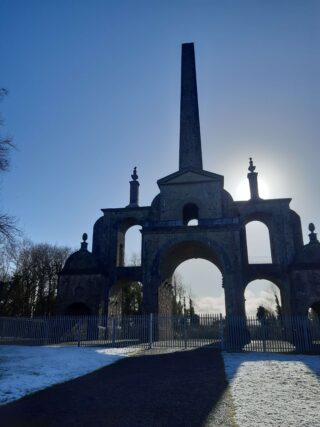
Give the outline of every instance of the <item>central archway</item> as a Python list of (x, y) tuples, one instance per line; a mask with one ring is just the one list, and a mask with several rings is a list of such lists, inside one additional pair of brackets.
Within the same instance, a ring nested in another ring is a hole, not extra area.
[[(173, 276), (176, 269), (185, 262), (196, 259), (200, 259), (203, 261), (207, 261), (212, 265), (213, 269), (217, 268), (220, 275), (220, 286), (223, 287), (223, 277), (225, 272), (231, 267), (227, 256), (224, 251), (216, 242), (208, 241), (205, 242), (197, 240), (188, 240), (172, 244), (163, 251), (160, 263), (161, 279), (161, 285), (158, 291), (159, 313), (169, 313), (170, 311), (168, 305), (168, 301), (173, 299), (174, 288), (173, 287)], [(223, 290), (222, 292), (223, 300), (224, 301)], [(226, 310), (220, 310), (224, 313)], [(209, 291), (207, 295), (211, 295)], [(224, 302), (223, 306), (227, 306)]]
[(198, 259), (190, 259), (181, 263), (176, 269), (173, 274), (172, 282), (174, 294), (174, 310), (173, 314), (201, 315), (206, 314), (220, 314), (225, 315), (225, 301), (223, 285), (223, 277), (220, 270), (211, 262), (200, 258)]
[(213, 242), (209, 241), (205, 243), (197, 240), (188, 240), (186, 241), (182, 241), (171, 245), (163, 251), (160, 264), (161, 276), (163, 281), (171, 277), (174, 271), (182, 262), (195, 258), (195, 259), (200, 258), (211, 262), (218, 267), (223, 275), (225, 271), (229, 266), (229, 263), (227, 257), (222, 248), (218, 247), (218, 245)]

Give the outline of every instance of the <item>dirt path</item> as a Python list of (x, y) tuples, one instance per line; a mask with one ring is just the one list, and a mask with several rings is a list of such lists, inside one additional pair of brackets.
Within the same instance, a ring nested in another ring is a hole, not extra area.
[(54, 386), (4, 406), (0, 407), (0, 427), (115, 427), (173, 427), (214, 426), (233, 427), (233, 403), (227, 388), (222, 357), (218, 350), (202, 348), (188, 351), (182, 351), (164, 354), (152, 353), (125, 358), (116, 363), (74, 380)]

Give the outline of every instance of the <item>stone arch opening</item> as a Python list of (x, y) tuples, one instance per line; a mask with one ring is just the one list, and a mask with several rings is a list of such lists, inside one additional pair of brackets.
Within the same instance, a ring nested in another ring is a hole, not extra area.
[(124, 266), (141, 266), (141, 250), (142, 242), (141, 229), (140, 225), (133, 225), (126, 231), (125, 236), (124, 259)]
[(247, 222), (245, 228), (246, 234), (247, 252), (248, 264), (257, 264), (272, 263), (272, 258), (271, 245), (270, 234), (268, 226), (263, 221), (254, 219)]
[(310, 306), (310, 307), (308, 311), (308, 317), (312, 320), (318, 320), (316, 321), (320, 322), (320, 300), (315, 302)]
[(193, 226), (198, 225), (199, 215), (199, 211), (198, 206), (194, 203), (187, 203), (183, 208), (183, 224)]
[(160, 266), (162, 280), (165, 280), (169, 277), (171, 277), (174, 271), (178, 266), (178, 265), (187, 260), (195, 258), (195, 259), (200, 258), (211, 262), (216, 265), (223, 275), (225, 270), (229, 268), (229, 263), (226, 255), (223, 250), (212, 242), (204, 242), (200, 240), (188, 240), (186, 241), (182, 241), (165, 248), (162, 254)]
[(169, 308), (168, 301), (172, 302), (174, 289), (173, 288), (173, 275), (176, 269), (184, 262), (189, 260), (198, 259), (205, 260), (212, 264), (219, 270), (221, 277), (221, 284), (222, 286), (224, 272), (228, 269), (228, 262), (222, 249), (217, 247), (213, 246), (213, 242), (205, 242), (192, 240), (177, 243), (171, 246), (164, 252), (160, 263), (161, 277), (161, 285), (158, 290), (159, 312), (162, 313), (170, 313), (172, 308), (171, 302)]
[(124, 316), (140, 314), (142, 313), (143, 287), (142, 282), (128, 279), (124, 280), (120, 280), (112, 286), (109, 291), (108, 306), (108, 316), (119, 316), (124, 315)]
[(261, 306), (265, 309), (265, 314), (268, 316), (272, 316), (278, 319), (282, 314), (282, 307), (281, 290), (275, 282), (269, 280), (261, 279), (256, 279), (251, 281), (246, 285), (244, 293), (245, 307), (245, 311), (247, 316), (257, 317), (258, 308)]
[(117, 266), (133, 265), (137, 266), (141, 266), (141, 250), (142, 244), (141, 231), (141, 224), (134, 218), (126, 218), (120, 223), (118, 227), (117, 246)]
[(225, 299), (223, 286), (223, 277), (220, 270), (211, 262), (207, 260), (199, 258), (200, 259), (189, 259), (178, 265), (174, 272), (172, 278), (173, 294), (173, 314), (185, 314), (189, 315), (198, 314), (225, 314)]
[(81, 316), (90, 315), (91, 313), (91, 311), (87, 305), (81, 302), (75, 302), (68, 306), (65, 312), (66, 315), (75, 316)]

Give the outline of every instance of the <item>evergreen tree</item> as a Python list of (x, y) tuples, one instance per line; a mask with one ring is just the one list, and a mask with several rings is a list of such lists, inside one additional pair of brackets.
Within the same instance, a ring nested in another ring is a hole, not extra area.
[(121, 311), (123, 315), (128, 315), (141, 314), (142, 310), (142, 284), (139, 282), (129, 282), (122, 286), (122, 309)]
[(257, 312), (256, 315), (257, 319), (261, 322), (273, 316), (273, 313), (262, 305), (261, 305), (257, 308)]

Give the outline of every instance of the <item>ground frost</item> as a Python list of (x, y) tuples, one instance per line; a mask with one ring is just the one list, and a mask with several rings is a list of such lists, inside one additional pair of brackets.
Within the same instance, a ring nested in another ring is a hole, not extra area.
[(320, 427), (320, 358), (316, 356), (292, 355), (284, 355), (257, 353), (236, 354), (224, 353), (225, 368), (236, 408), (236, 416), (239, 427), (254, 427), (258, 426), (279, 427)]
[(0, 405), (17, 399), (25, 395), (58, 383), (66, 381), (91, 372), (116, 361), (120, 358), (126, 356), (132, 350), (128, 349), (113, 349), (65, 347), (52, 346), (44, 347), (12, 346), (0, 345)]

